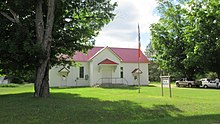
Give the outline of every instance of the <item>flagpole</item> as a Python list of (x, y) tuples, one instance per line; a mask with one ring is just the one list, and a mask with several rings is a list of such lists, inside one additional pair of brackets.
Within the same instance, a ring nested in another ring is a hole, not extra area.
[(140, 28), (138, 23), (138, 92), (140, 95), (140, 71), (139, 73), (140, 69)]
[[(138, 93), (140, 93), (140, 72), (138, 74), (138, 81), (139, 89)], [(138, 57), (138, 71), (140, 71), (140, 61), (140, 57)]]

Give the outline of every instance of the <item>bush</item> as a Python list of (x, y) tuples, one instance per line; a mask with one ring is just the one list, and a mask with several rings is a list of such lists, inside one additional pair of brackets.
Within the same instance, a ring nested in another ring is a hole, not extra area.
[(16, 84), (23, 84), (24, 81), (21, 79), (17, 77), (12, 77), (11, 81), (9, 82)]
[(18, 84), (1, 84), (0, 87), (18, 87)]

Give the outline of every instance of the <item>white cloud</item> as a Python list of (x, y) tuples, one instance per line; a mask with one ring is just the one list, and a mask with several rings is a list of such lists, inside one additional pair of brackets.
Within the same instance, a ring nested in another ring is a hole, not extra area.
[(149, 31), (150, 24), (157, 22), (159, 18), (159, 17), (152, 14), (154, 10), (157, 5), (156, 0), (113, 0), (113, 2), (117, 2), (118, 6), (115, 11), (116, 15), (115, 19), (103, 28), (99, 35), (96, 39), (96, 46), (103, 46), (120, 47), (137, 48), (138, 44), (137, 37), (137, 25), (139, 22), (141, 34), (141, 47), (142, 51), (144, 51), (146, 47), (146, 46), (149, 42), (149, 37), (150, 29)]

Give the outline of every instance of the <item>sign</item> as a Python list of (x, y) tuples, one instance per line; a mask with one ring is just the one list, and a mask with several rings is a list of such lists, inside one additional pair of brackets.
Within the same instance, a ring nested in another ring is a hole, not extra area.
[(169, 88), (170, 97), (172, 97), (171, 88), (170, 80), (170, 76), (160, 76), (161, 82), (162, 96), (164, 96), (164, 88), (163, 90), (164, 86)]
[(163, 80), (162, 83), (163, 81), (163, 85), (169, 85), (169, 80)]

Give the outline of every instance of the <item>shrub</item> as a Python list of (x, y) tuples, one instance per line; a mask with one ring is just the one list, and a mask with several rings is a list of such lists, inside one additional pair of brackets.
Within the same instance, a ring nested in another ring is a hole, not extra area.
[(23, 84), (24, 81), (21, 79), (17, 77), (12, 77), (11, 82), (11, 83), (18, 84)]
[(1, 84), (0, 87), (18, 87), (18, 84)]

